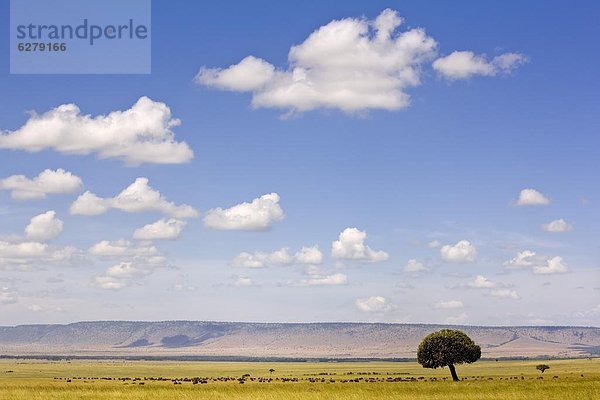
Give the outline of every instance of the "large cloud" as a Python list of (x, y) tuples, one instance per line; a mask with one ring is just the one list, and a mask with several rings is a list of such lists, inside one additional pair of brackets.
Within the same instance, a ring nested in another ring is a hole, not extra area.
[[(422, 67), (435, 58), (437, 42), (421, 28), (399, 29), (404, 21), (395, 10), (387, 9), (373, 20), (362, 18), (347, 18), (332, 21), (314, 31), (300, 44), (289, 48), (287, 68), (279, 69), (264, 60), (251, 55), (226, 68), (212, 68), (202, 67), (195, 78), (195, 83), (224, 90), (252, 93), (252, 105), (256, 108), (278, 108), (294, 112), (302, 112), (321, 108), (338, 109), (348, 113), (375, 109), (396, 110), (408, 107), (410, 100), (408, 89), (421, 84)], [(496, 57), (490, 62), (469, 52), (457, 52), (436, 61), (434, 66), (438, 71), (454, 78), (465, 78), (474, 74), (493, 75), (509, 71), (525, 61), (525, 57), (515, 53), (507, 53)]]
[(26, 236), (28, 240), (45, 242), (56, 238), (62, 233), (64, 224), (62, 220), (56, 218), (56, 211), (49, 211), (31, 218), (30, 223), (25, 229)]
[(435, 70), (446, 78), (453, 80), (470, 78), (475, 75), (490, 76), (494, 76), (500, 74), (507, 74), (520, 65), (526, 62), (527, 58), (521, 54), (513, 53), (506, 53), (495, 57), (488, 61), (484, 55), (477, 55), (470, 51), (455, 51), (449, 55), (435, 60), (432, 65)]
[(177, 239), (186, 225), (186, 221), (171, 218), (171, 219), (164, 218), (151, 224), (148, 224), (134, 231), (133, 238), (139, 240), (172, 240)]
[(112, 198), (101, 198), (88, 191), (78, 197), (72, 204), (70, 208), (71, 214), (82, 215), (97, 215), (102, 214), (112, 208), (132, 213), (145, 212), (159, 212), (174, 218), (193, 218), (198, 216), (198, 212), (192, 207), (186, 204), (178, 205), (172, 202), (167, 201), (160, 193), (148, 185), (148, 178), (138, 178), (132, 184), (116, 196)]
[(211, 209), (206, 214), (204, 218), (204, 225), (209, 228), (217, 230), (253, 230), (257, 231), (268, 230), (274, 222), (282, 220), (285, 216), (283, 211), (279, 204), (280, 196), (276, 193), (269, 193), (253, 200), (249, 203), (245, 202), (226, 209), (220, 208)]
[(440, 252), (442, 259), (447, 262), (456, 263), (471, 263), (476, 260), (477, 252), (475, 246), (466, 240), (461, 240), (453, 245), (446, 245), (440, 248)]
[(406, 89), (420, 84), (421, 65), (435, 57), (436, 41), (419, 28), (401, 31), (397, 28), (404, 22), (395, 11), (386, 8), (374, 21), (363, 18), (349, 18), (332, 21), (316, 30), (302, 43), (291, 48), (288, 56), (289, 68), (280, 71), (266, 61), (252, 56), (247, 57), (238, 64), (225, 68), (201, 68), (196, 78), (197, 83), (222, 89), (238, 91), (249, 91), (253, 93), (252, 106), (257, 107), (274, 107), (300, 112), (321, 108), (334, 108), (349, 112), (373, 109), (397, 110), (405, 107), (410, 103)]
[(1, 180), (0, 181), (0, 189), (10, 190), (12, 199), (22, 200), (43, 199), (49, 194), (64, 194), (77, 192), (82, 189), (83, 185), (82, 180), (77, 176), (62, 169), (53, 170), (47, 169), (32, 179), (30, 179), (23, 175), (13, 175)]
[(367, 237), (367, 233), (356, 228), (347, 228), (342, 232), (341, 232), (337, 241), (332, 242), (332, 255), (334, 258), (370, 262), (380, 262), (388, 260), (390, 256), (385, 251), (377, 250), (379, 251), (373, 250), (367, 245), (364, 242)]
[(174, 164), (189, 162), (193, 157), (193, 150), (184, 142), (177, 142), (171, 129), (180, 124), (180, 120), (172, 118), (170, 109), (166, 104), (154, 101), (146, 97), (141, 97), (131, 108), (123, 111), (114, 111), (106, 115), (91, 116), (82, 114), (76, 104), (63, 104), (41, 115), (33, 114), (26, 123), (15, 131), (0, 132), (0, 148), (24, 150), (30, 152), (38, 152), (47, 148), (66, 154), (95, 154), (100, 158), (117, 158), (133, 165), (145, 163)]

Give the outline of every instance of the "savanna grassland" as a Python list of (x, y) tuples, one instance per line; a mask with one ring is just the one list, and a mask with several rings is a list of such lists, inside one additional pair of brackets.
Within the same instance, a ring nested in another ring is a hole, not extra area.
[(366, 399), (568, 399), (579, 400), (600, 398), (600, 359), (542, 361), (551, 367), (543, 375), (534, 368), (541, 361), (481, 361), (471, 365), (462, 365), (458, 369), (462, 382), (451, 382), (447, 369), (428, 370), (413, 362), (301, 363), (266, 363), (139, 361), (76, 361), (0, 360), (0, 400), (30, 399), (162, 399)]

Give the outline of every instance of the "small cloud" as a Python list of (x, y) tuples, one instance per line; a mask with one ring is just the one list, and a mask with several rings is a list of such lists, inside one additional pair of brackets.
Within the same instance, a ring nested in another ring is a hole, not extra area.
[(47, 211), (46, 213), (38, 215), (30, 219), (30, 224), (24, 229), (28, 240), (44, 242), (57, 238), (62, 233), (64, 224), (62, 220), (56, 218), (56, 211)]
[(472, 281), (467, 284), (468, 287), (480, 289), (485, 289), (494, 288), (497, 284), (493, 282), (481, 275), (477, 275)]
[(323, 255), (317, 245), (310, 247), (303, 246), (294, 256), (294, 261), (299, 264), (321, 264), (323, 261)]
[(533, 251), (526, 250), (517, 254), (516, 257), (504, 263), (504, 267), (511, 269), (531, 269), (534, 274), (552, 274), (568, 272), (568, 267), (560, 255), (551, 258), (544, 256), (539, 256)]
[(253, 200), (249, 203), (245, 202), (226, 209), (221, 208), (217, 208), (209, 210), (204, 218), (204, 225), (208, 228), (218, 230), (238, 230), (261, 231), (270, 229), (273, 223), (284, 219), (285, 215), (279, 204), (280, 196), (276, 193), (269, 193)]
[(440, 251), (441, 256), (444, 261), (454, 263), (471, 263), (476, 260), (477, 252), (475, 246), (466, 240), (462, 240), (453, 245), (446, 245), (441, 248)]
[(546, 205), (550, 204), (550, 200), (544, 195), (535, 189), (528, 188), (522, 190), (516, 203), (517, 206), (533, 206)]
[(289, 254), (287, 248), (282, 248), (271, 253), (259, 252), (250, 253), (246, 252), (243, 252), (234, 257), (230, 264), (234, 267), (253, 268), (263, 268), (272, 265), (284, 265), (293, 263), (293, 259)]
[(364, 242), (367, 237), (367, 233), (356, 228), (347, 228), (342, 232), (341, 232), (337, 241), (332, 242), (332, 254), (333, 258), (377, 263), (385, 261), (389, 259), (388, 253), (380, 250), (379, 251), (373, 250), (367, 245)]
[(409, 259), (404, 269), (404, 271), (410, 273), (417, 273), (421, 272), (428, 271), (428, 268), (422, 263), (414, 259)]
[(390, 306), (385, 298), (381, 296), (374, 296), (367, 298), (360, 298), (355, 301), (355, 305), (360, 311), (369, 313), (374, 312), (379, 312), (389, 310)]
[(441, 244), (439, 240), (432, 240), (426, 245), (430, 248), (437, 248), (441, 246)]
[(173, 240), (178, 238), (187, 223), (186, 221), (171, 218), (171, 219), (164, 218), (151, 224), (146, 225), (141, 228), (135, 230), (132, 237), (137, 240)]
[(37, 200), (46, 198), (50, 194), (67, 194), (80, 191), (83, 187), (83, 182), (79, 177), (63, 169), (52, 170), (46, 169), (32, 179), (30, 179), (23, 175), (14, 175), (0, 180), (0, 190), (10, 190), (12, 198), (18, 200)]
[(507, 289), (497, 289), (499, 290), (494, 290), (490, 292), (490, 295), (494, 297), (508, 299), (514, 299), (516, 300), (521, 298), (515, 290)]
[(573, 230), (573, 226), (569, 224), (563, 219), (557, 219), (545, 224), (541, 225), (542, 229), (548, 232), (555, 233), (560, 233), (567, 232)]
[(195, 286), (182, 283), (178, 283), (173, 285), (173, 290), (180, 292), (193, 292), (197, 290), (198, 288)]
[(563, 273), (568, 272), (568, 268), (562, 257), (556, 256), (547, 260), (546, 261), (546, 265), (544, 266), (537, 265), (533, 267), (534, 274), (550, 274)]
[(450, 300), (446, 301), (440, 301), (435, 304), (434, 307), (440, 309), (452, 309), (463, 308), (465, 307), (462, 301), (458, 300)]
[(507, 74), (519, 66), (527, 62), (527, 58), (524, 55), (516, 53), (506, 53), (495, 57), (488, 61), (485, 55), (477, 55), (471, 51), (453, 51), (450, 55), (436, 59), (432, 65), (437, 72), (446, 78), (451, 80), (468, 79), (476, 75), (485, 76), (494, 76), (500, 74)]
[(254, 282), (250, 277), (246, 276), (235, 276), (234, 279), (235, 279), (232, 285), (236, 287), (249, 287), (256, 286)]
[(112, 198), (101, 198), (92, 193), (87, 191), (76, 199), (70, 206), (70, 213), (74, 215), (83, 215), (90, 216), (103, 214), (112, 208), (130, 213), (151, 212), (159, 212), (174, 218), (194, 218), (198, 216), (198, 211), (186, 204), (178, 205), (165, 199), (161, 193), (150, 187), (148, 178), (141, 177), (136, 179), (132, 184), (116, 196)]
[(310, 278), (301, 281), (301, 285), (312, 286), (328, 286), (347, 285), (347, 275), (340, 273), (336, 273), (329, 275), (311, 275)]

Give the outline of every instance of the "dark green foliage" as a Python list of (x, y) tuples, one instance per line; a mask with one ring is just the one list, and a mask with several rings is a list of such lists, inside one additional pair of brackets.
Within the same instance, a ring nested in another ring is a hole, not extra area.
[(454, 367), (455, 364), (472, 363), (478, 360), (481, 356), (481, 348), (472, 341), (464, 332), (456, 330), (445, 329), (430, 334), (424, 338), (419, 346), (417, 354), (417, 361), (425, 368), (449, 367), (454, 380), (458, 380)]
[(539, 364), (541, 365), (537, 365), (536, 368), (538, 370), (542, 372), (540, 373), (544, 373), (544, 371), (550, 368), (549, 366), (544, 364)]

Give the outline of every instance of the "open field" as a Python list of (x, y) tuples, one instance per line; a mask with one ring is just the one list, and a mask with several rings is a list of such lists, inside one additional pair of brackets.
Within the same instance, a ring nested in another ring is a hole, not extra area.
[[(428, 370), (413, 362), (305, 363), (174, 362), (168, 361), (147, 362), (127, 361), (88, 361), (0, 360), (0, 400), (32, 399), (176, 399), (439, 399), (527, 399), (595, 399), (600, 398), (600, 359), (579, 359), (573, 360), (525, 361), (484, 361), (457, 367), (462, 382), (451, 382), (447, 369)], [(542, 362), (551, 368), (542, 375), (534, 367)]]

